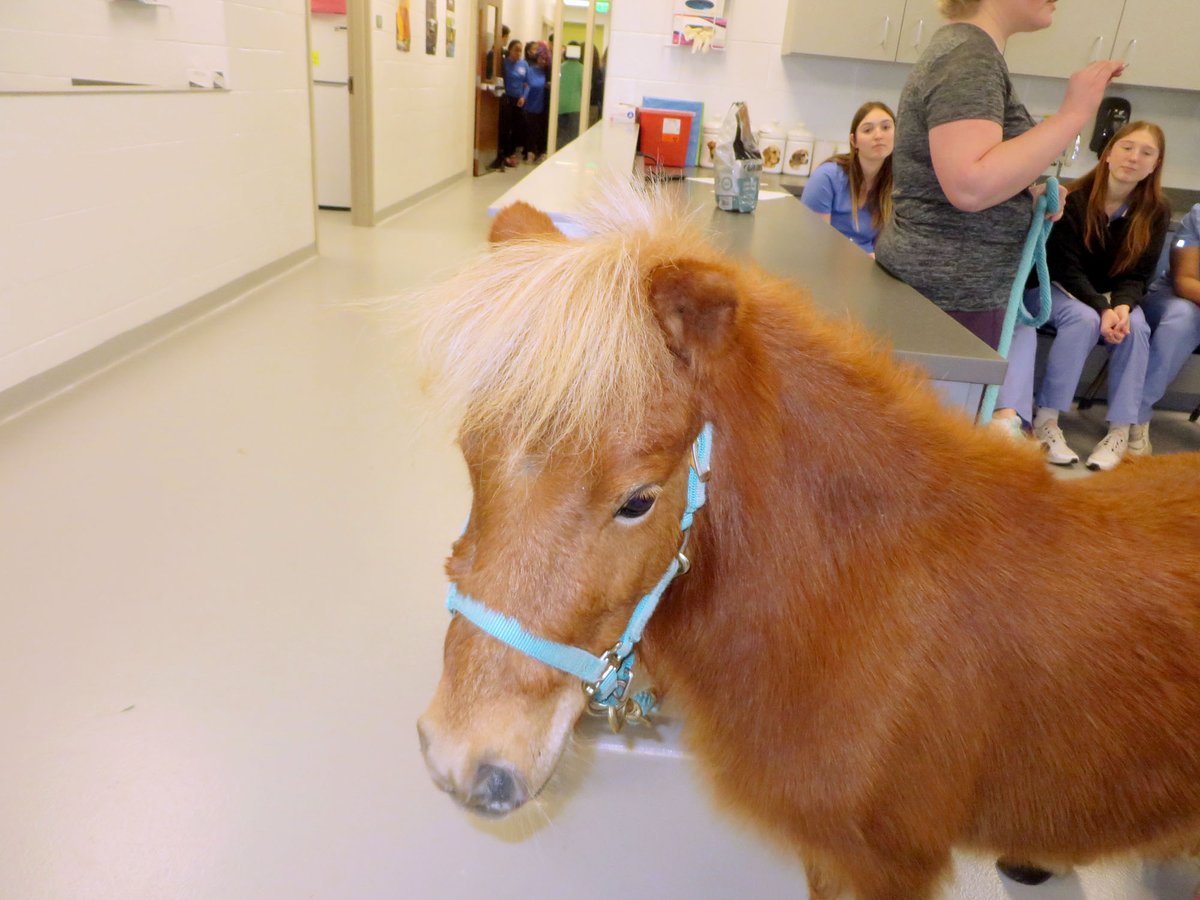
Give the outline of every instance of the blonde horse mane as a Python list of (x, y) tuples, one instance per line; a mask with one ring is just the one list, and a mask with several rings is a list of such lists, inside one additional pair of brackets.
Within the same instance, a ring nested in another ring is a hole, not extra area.
[(504, 242), (421, 296), (421, 351), (428, 387), (459, 419), (463, 433), (501, 433), (517, 450), (554, 444), (568, 437), (590, 447), (607, 424), (635, 430), (671, 365), (671, 355), (645, 295), (647, 275), (653, 267), (667, 263), (685, 247), (690, 256), (706, 243), (679, 208), (660, 195), (626, 182), (605, 185), (580, 220), (591, 237), (582, 241), (536, 238)]

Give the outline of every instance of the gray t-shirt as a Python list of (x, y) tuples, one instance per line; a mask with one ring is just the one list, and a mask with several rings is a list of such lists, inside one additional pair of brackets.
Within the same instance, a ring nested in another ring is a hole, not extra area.
[(894, 187), (894, 216), (876, 241), (878, 263), (944, 309), (960, 311), (979, 311), (1003, 307), (1007, 301), (1033, 214), (1028, 191), (976, 214), (957, 210), (947, 199), (932, 167), (928, 131), (937, 126), (960, 120), (988, 120), (1002, 125), (1004, 141), (1011, 139), (1034, 127), (1033, 119), (1016, 96), (1003, 55), (983, 29), (963, 22), (942, 26), (910, 74), (900, 98), (893, 161)]

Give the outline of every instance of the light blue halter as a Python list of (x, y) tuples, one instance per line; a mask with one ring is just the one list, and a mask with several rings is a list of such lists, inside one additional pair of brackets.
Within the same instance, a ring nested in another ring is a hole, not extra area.
[(445, 604), (452, 615), (460, 614), (482, 630), (528, 656), (580, 679), (592, 713), (607, 716), (614, 731), (619, 731), (625, 721), (643, 722), (654, 706), (653, 694), (643, 692), (634, 697), (627, 696), (632, 674), (635, 647), (666, 589), (677, 575), (688, 571), (690, 563), (684, 553), (694, 516), (706, 501), (706, 484), (710, 468), (712, 425), (706, 422), (693, 444), (687, 491), (687, 505), (679, 526), (683, 536), (679, 551), (653, 589), (640, 599), (619, 641), (603, 655), (597, 656), (586, 650), (553, 641), (531, 634), (514, 618), (501, 614), (459, 591), (453, 582), (449, 587)]

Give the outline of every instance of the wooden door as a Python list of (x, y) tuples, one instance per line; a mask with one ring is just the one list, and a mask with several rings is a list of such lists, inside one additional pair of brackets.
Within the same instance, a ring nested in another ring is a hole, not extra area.
[(479, 176), (486, 173), (499, 154), (499, 138), (500, 98), (497, 85), (502, 86), (504, 49), (501, 36), (502, 16), (502, 0), (479, 0), (475, 55), (477, 65), (475, 98), (474, 175)]

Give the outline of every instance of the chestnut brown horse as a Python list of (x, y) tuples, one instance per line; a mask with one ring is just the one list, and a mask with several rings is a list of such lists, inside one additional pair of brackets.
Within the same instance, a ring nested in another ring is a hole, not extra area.
[[(691, 571), (675, 579), (646, 629), (637, 660), (682, 711), (687, 739), (723, 802), (792, 845), (807, 867), (812, 898), (917, 900), (934, 896), (956, 846), (1056, 866), (1127, 852), (1168, 856), (1200, 837), (1200, 456), (1141, 458), (1083, 480), (1056, 480), (1035, 448), (998, 437), (943, 408), (918, 372), (897, 364), (858, 329), (821, 318), (796, 286), (720, 254), (660, 201), (627, 191), (611, 198), (586, 241), (568, 241), (528, 206), (502, 211), (494, 231), (508, 240), (434, 292), (426, 337), (443, 390), (462, 412), (460, 440), (474, 494), (469, 522), (446, 568), (457, 588), (541, 636), (600, 653), (615, 642), (638, 599), (656, 583), (678, 550), (691, 444), (706, 421), (714, 426), (708, 500), (690, 532)], [(458, 616), (448, 626), (442, 678), (418, 731), (435, 782), (468, 809), (502, 815), (538, 792), (550, 776), (585, 702), (578, 680), (523, 655)]]

